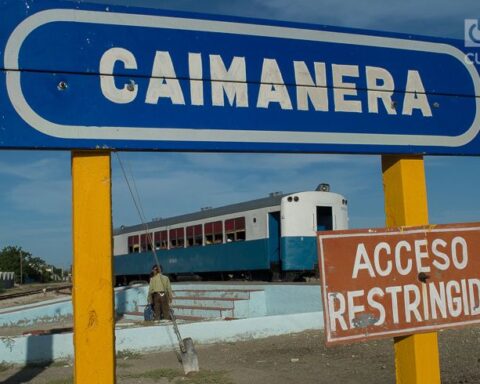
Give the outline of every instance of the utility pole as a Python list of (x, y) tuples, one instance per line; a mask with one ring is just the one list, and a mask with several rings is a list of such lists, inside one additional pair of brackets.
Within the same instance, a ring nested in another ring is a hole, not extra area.
[(23, 262), (22, 253), (20, 252), (20, 281), (20, 286), (23, 282)]

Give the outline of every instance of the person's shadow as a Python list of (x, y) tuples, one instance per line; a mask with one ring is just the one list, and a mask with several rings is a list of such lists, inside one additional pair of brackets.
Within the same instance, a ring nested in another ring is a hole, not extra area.
[(29, 383), (53, 363), (53, 334), (47, 334), (45, 335), (32, 335), (27, 337), (26, 342), (26, 365), (20, 370), (1, 383), (3, 384), (10, 384)]

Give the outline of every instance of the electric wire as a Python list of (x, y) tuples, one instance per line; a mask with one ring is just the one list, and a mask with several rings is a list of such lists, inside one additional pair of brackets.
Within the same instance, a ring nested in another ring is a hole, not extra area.
[(143, 208), (136, 184), (135, 179), (133, 173), (127, 162), (126, 164), (130, 173), (131, 183), (127, 174), (127, 170), (118, 152), (114, 152), (118, 161), (123, 175), (127, 185), (128, 189), (141, 222), (145, 230), (147, 241), (150, 245), (155, 260), (155, 264), (160, 270), (161, 268), (158, 256), (156, 251), (155, 246), (153, 239), (152, 234), (149, 229), (147, 221), (145, 217)]

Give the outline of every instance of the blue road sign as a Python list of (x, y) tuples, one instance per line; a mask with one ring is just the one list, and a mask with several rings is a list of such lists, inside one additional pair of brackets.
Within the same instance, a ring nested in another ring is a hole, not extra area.
[(462, 41), (301, 24), (214, 16), (48, 0), (36, 1), (3, 0), (1, 4), (0, 44), (2, 72), (0, 83), (0, 148), (70, 149), (108, 148), (122, 150), (251, 151), (279, 152), (382, 153), (480, 155), (480, 101), (479, 48), (465, 46)]

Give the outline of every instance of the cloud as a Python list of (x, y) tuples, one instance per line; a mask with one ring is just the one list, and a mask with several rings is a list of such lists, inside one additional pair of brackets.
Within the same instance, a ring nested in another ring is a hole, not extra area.
[[(320, 182), (330, 183), (334, 191), (350, 196), (361, 193), (376, 194), (371, 191), (381, 189), (380, 168), (380, 160), (378, 156), (285, 155), (233, 154), (149, 154), (144, 157), (122, 154), (122, 158), (126, 159), (134, 176), (144, 210), (148, 220), (154, 217), (167, 217), (196, 211), (205, 206), (215, 207), (263, 197), (274, 191), (291, 192), (314, 189)], [(140, 222), (122, 174), (117, 169), (113, 183), (114, 194), (113, 198), (115, 226), (134, 224)], [(152, 164), (163, 164), (162, 172), (152, 172)], [(378, 183), (365, 182), (372, 176), (378, 177)]]
[(40, 180), (55, 176), (59, 174), (59, 167), (60, 163), (58, 159), (52, 158), (41, 158), (31, 162), (5, 161), (0, 161), (0, 176), (11, 176), (19, 179), (32, 180)]
[(95, 2), (105, 4), (132, 5), (143, 7), (210, 13), (258, 18), (305, 22), (356, 28), (375, 29), (398, 32), (462, 38), (463, 34), (463, 19), (478, 17), (478, 0), (462, 0), (461, 6), (454, 6), (451, 0), (409, 0), (393, 2), (386, 2), (382, 0), (369, 0), (368, 5), (364, 2), (356, 0), (322, 0), (299, 0), (295, 1), (285, 0), (232, 0), (228, 1), (220, 0), (211, 0), (207, 2), (195, 0), (168, 0), (160, 2), (156, 0), (95, 0)]
[[(289, 192), (314, 189), (319, 182), (330, 183), (333, 191), (343, 194), (349, 199), (350, 227), (383, 226), (384, 220), (380, 156), (320, 155), (144, 153), (121, 153), (134, 176), (147, 218), (171, 216), (195, 211), (204, 206), (219, 206), (266, 196), (273, 191)], [(112, 3), (261, 18), (392, 31), (415, 34), (462, 37), (464, 18), (478, 18), (478, 0), (463, 0), (460, 6), (448, 0), (386, 2), (382, 0), (371, 0), (366, 4), (357, 0), (297, 0), (211, 0), (207, 1), (189, 0), (96, 0), (105, 4)], [(0, 226), (1, 244), (14, 242), (49, 260), (63, 262), (69, 259), (71, 252), (70, 228), (71, 202), (70, 156), (68, 152), (4, 152), (0, 154), (1, 198)], [(432, 221), (472, 220), (479, 217), (477, 169), (480, 159), (426, 158)], [(139, 220), (115, 156), (113, 156), (113, 210), (115, 226), (139, 223)]]
[(68, 216), (71, 209), (71, 179), (47, 180), (36, 180), (25, 182), (21, 182), (14, 185), (7, 194), (7, 199), (14, 205), (16, 209), (43, 215), (53, 215)]

